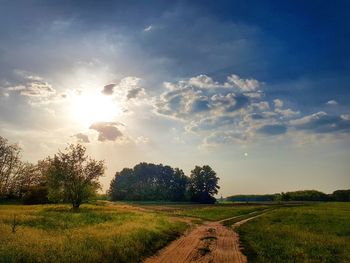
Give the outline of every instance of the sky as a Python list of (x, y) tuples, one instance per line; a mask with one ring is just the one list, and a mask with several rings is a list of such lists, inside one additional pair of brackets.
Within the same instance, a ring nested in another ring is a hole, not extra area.
[(116, 171), (144, 162), (162, 163), (183, 169), (188, 176), (195, 165), (210, 165), (220, 178), (220, 195), (276, 193), (304, 189), (315, 189), (330, 193), (337, 189), (350, 189), (350, 36), (349, 1), (161, 1), (78, 1), (35, 1), (0, 0), (0, 135), (21, 146), (24, 160), (35, 162), (63, 150), (70, 143), (83, 143), (91, 157), (106, 161), (107, 171), (101, 181), (105, 192)]

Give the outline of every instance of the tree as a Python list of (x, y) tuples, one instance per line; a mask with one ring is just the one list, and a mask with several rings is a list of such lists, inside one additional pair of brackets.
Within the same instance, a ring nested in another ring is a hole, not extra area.
[(73, 208), (79, 208), (80, 204), (90, 198), (94, 194), (95, 194), (100, 185), (98, 181), (99, 177), (103, 175), (105, 170), (105, 166), (104, 161), (97, 161), (87, 156), (86, 155), (86, 148), (79, 144), (76, 145), (72, 144), (66, 148), (66, 152), (59, 151), (50, 161), (50, 166), (48, 174), (48, 182), (49, 190), (48, 196), (51, 201), (66, 201), (71, 202)]
[(16, 175), (19, 167), (21, 166), (20, 155), (21, 148), (16, 144), (10, 144), (7, 139), (0, 136), (0, 198), (8, 197), (11, 192), (11, 187), (13, 179)]
[(337, 190), (333, 192), (332, 196), (335, 201), (339, 201), (343, 202), (346, 201), (350, 201), (350, 189), (348, 190)]
[(184, 174), (183, 171), (177, 168), (173, 169), (172, 167), (166, 165), (149, 163), (141, 163), (136, 165), (133, 169), (125, 168), (121, 171), (117, 172), (110, 185), (108, 193), (112, 200), (132, 200), (136, 201), (141, 200), (164, 201), (184, 201), (186, 197), (186, 191), (188, 179)]
[(189, 191), (191, 196), (191, 200), (196, 202), (205, 203), (215, 203), (216, 201), (214, 195), (218, 193), (219, 188), (218, 183), (219, 178), (216, 176), (216, 172), (208, 165), (204, 165), (203, 167), (197, 166), (191, 171), (190, 180)]

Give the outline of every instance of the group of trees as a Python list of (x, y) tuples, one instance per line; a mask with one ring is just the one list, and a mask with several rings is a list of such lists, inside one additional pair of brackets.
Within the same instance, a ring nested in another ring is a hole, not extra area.
[(31, 203), (32, 197), (34, 199), (43, 197), (42, 202), (47, 202), (47, 192), (45, 187), (47, 183), (45, 175), (44, 177), (45, 162), (41, 161), (36, 164), (21, 161), (21, 150), (18, 145), (9, 143), (8, 140), (0, 136), (0, 199), (21, 199), (26, 203)]
[[(0, 136), (0, 200), (9, 199), (15, 199), (20, 200), (27, 204), (55, 202), (70, 202), (74, 208), (78, 208), (80, 204), (96, 194), (100, 186), (98, 179), (104, 174), (105, 168), (104, 162), (94, 160), (86, 155), (86, 148), (79, 144), (72, 144), (67, 147), (64, 152), (60, 151), (52, 157), (48, 157), (34, 164), (21, 161), (21, 148), (16, 144), (9, 143), (7, 139)], [(137, 200), (192, 201), (204, 203), (212, 203), (216, 201), (214, 195), (218, 193), (218, 178), (213, 170), (208, 166), (196, 166), (188, 178), (182, 170), (168, 166), (140, 163), (132, 169), (126, 168), (116, 174), (110, 185), (109, 194), (113, 200)]]
[(217, 200), (213, 196), (218, 193), (219, 188), (218, 183), (219, 179), (216, 174), (210, 167), (206, 165), (202, 167), (196, 166), (191, 172), (190, 177), (187, 177), (181, 169), (168, 166), (154, 164), (150, 163), (141, 163), (131, 168), (125, 168), (116, 174), (112, 181), (108, 192), (112, 200), (152, 201), (191, 201), (203, 203), (213, 203)]
[(322, 192), (314, 190), (308, 190), (294, 191), (278, 194), (256, 195), (235, 195), (227, 197), (226, 200), (231, 201), (247, 202), (268, 201), (337, 201), (339, 202), (350, 201), (350, 189), (348, 190), (337, 190), (330, 194), (326, 194)]
[(9, 143), (8, 140), (0, 136), (0, 200), (9, 199), (15, 199), (20, 200), (27, 204), (55, 202), (70, 202), (75, 209), (84, 201), (94, 194), (100, 186), (97, 179), (104, 174), (105, 168), (104, 162), (94, 160), (86, 156), (86, 148), (80, 145), (69, 145), (64, 153), (60, 151), (52, 157), (48, 157), (40, 161), (36, 164), (21, 161), (21, 150), (18, 145)]

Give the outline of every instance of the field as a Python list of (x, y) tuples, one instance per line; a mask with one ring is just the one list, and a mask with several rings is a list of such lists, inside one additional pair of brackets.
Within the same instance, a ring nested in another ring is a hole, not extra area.
[(0, 262), (139, 262), (148, 257), (197, 224), (201, 224), (207, 221), (217, 221), (227, 218), (238, 217), (224, 223), (228, 226), (241, 219), (263, 212), (268, 208), (269, 212), (244, 224), (238, 228), (244, 248), (244, 253), (248, 256), (249, 262), (350, 262), (350, 203), (328, 203), (307, 205), (295, 207), (282, 207), (274, 205), (225, 204), (213, 205), (139, 203), (121, 203), (99, 202), (95, 204), (83, 205), (78, 212), (71, 210), (68, 205), (37, 205), (33, 206), (13, 205), (0, 205)]
[(280, 208), (241, 226), (238, 230), (243, 241), (244, 251), (248, 256), (249, 262), (350, 262), (350, 203), (324, 203), (297, 207)]
[(185, 223), (162, 214), (145, 212), (130, 206), (100, 205), (83, 205), (78, 212), (71, 211), (69, 205), (40, 205), (36, 206), (4, 205), (0, 208), (0, 262), (102, 262), (137, 262), (141, 259), (150, 255), (173, 239), (180, 235), (188, 227)]

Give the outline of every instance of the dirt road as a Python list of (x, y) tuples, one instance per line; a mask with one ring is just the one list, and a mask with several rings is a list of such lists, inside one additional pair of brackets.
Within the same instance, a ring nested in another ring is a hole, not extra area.
[[(189, 262), (214, 263), (244, 263), (248, 261), (242, 253), (240, 249), (238, 234), (233, 230), (225, 227), (221, 224), (222, 221), (206, 223), (197, 227), (192, 231), (176, 240), (162, 250), (155, 256), (147, 259), (144, 263), (185, 263)], [(233, 225), (235, 227), (261, 215), (256, 215), (238, 222)]]

